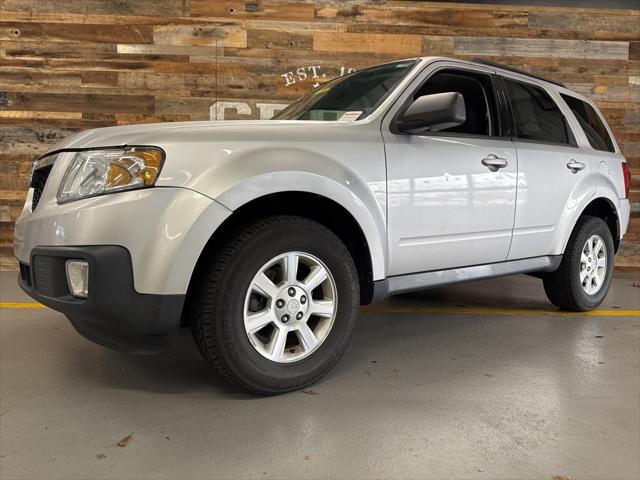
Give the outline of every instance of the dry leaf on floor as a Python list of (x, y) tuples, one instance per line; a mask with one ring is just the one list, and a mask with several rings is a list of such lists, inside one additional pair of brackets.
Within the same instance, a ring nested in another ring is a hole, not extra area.
[(309, 455), (305, 455), (304, 457), (304, 461), (305, 460), (307, 461), (311, 459), (311, 456)]
[(563, 475), (554, 475), (553, 477), (552, 475), (552, 480), (569, 480), (571, 479), (567, 476)]
[(128, 435), (117, 442), (117, 446), (122, 447), (128, 446), (132, 441), (133, 440), (132, 435)]
[(103, 453), (97, 453), (95, 456), (95, 458), (99, 460), (102, 459), (106, 458), (106, 455)]
[(308, 389), (306, 390), (302, 390), (302, 393), (309, 395), (318, 395), (316, 394), (318, 393), (313, 390)]

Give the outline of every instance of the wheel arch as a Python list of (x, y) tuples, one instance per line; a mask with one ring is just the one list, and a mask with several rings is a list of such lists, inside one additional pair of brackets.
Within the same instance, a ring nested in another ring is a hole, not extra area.
[(587, 215), (598, 217), (605, 221), (609, 228), (613, 238), (616, 253), (620, 244), (620, 222), (618, 212), (614, 204), (607, 197), (598, 197), (590, 202), (581, 213), (580, 217)]
[(316, 221), (328, 228), (343, 241), (351, 254), (358, 271), (361, 295), (361, 304), (369, 304), (373, 298), (373, 290), (374, 270), (371, 247), (362, 227), (351, 212), (334, 200), (318, 194), (302, 191), (284, 191), (265, 195), (252, 199), (233, 211), (214, 232), (200, 254), (190, 280), (186, 301), (194, 292), (199, 281), (205, 273), (208, 261), (219, 246), (230, 238), (238, 228), (254, 219), (274, 215), (295, 215)]
[(602, 219), (606, 223), (610, 230), (613, 238), (614, 246), (614, 251), (617, 253), (620, 243), (620, 221), (618, 211), (614, 203), (607, 197), (600, 196), (590, 201), (582, 210), (575, 220), (572, 227), (571, 232), (575, 229), (575, 226), (579, 218), (586, 216), (593, 216)]

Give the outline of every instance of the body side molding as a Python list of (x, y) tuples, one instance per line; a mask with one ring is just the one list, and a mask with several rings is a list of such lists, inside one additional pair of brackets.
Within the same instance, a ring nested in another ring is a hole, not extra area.
[(374, 282), (374, 302), (382, 299), (388, 295), (415, 291), (470, 281), (522, 273), (543, 272), (552, 272), (558, 268), (562, 259), (562, 255), (552, 255), (500, 262), (490, 264), (464, 267), (444, 270), (423, 272), (390, 277), (380, 281)]

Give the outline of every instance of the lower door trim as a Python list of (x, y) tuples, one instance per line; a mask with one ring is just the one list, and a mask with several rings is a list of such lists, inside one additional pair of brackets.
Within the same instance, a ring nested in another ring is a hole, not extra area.
[(469, 281), (523, 273), (542, 272), (552, 272), (558, 268), (562, 259), (562, 255), (555, 255), (551, 256), (544, 256), (479, 265), (443, 270), (422, 272), (388, 277), (383, 280), (374, 282), (374, 301), (378, 301), (390, 294), (395, 294), (415, 291)]

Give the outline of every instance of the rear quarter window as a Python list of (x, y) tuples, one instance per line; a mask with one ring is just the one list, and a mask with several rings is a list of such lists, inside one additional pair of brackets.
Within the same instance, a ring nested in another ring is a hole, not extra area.
[(560, 94), (569, 107), (578, 121), (588, 140), (593, 149), (602, 151), (615, 152), (615, 148), (612, 140), (606, 128), (599, 115), (591, 105), (577, 98), (564, 94)]

